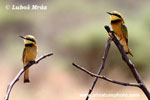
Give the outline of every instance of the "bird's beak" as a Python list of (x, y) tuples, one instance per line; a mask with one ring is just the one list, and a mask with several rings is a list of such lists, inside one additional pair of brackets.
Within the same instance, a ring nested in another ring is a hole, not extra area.
[(107, 14), (112, 15), (112, 13), (108, 12), (107, 13)]
[(25, 39), (27, 39), (23, 36), (19, 36), (20, 38)]

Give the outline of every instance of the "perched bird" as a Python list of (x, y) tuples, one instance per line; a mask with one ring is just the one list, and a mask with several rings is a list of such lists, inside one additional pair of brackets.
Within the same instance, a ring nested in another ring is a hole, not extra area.
[(123, 17), (120, 12), (114, 11), (113, 12), (109, 13), (111, 12), (106, 12), (110, 15), (111, 25), (113, 30), (116, 36), (120, 42), (123, 46), (124, 50), (125, 50), (126, 54), (130, 54), (132, 57), (133, 55), (130, 51), (129, 47), (128, 46), (128, 35), (127, 26), (126, 28), (125, 23)]
[[(38, 51), (35, 37), (31, 35), (27, 35), (24, 37), (25, 36), (20, 36), (24, 41), (24, 47), (22, 59), (24, 66), (25, 66), (30, 62), (34, 61), (37, 55), (37, 51)], [(30, 82), (29, 77), (29, 68), (25, 71), (24, 76), (24, 83), (29, 83)]]

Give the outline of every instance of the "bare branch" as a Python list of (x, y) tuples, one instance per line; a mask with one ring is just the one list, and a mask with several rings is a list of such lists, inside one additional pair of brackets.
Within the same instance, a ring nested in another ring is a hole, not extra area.
[(122, 58), (126, 63), (129, 67), (134, 76), (136, 80), (140, 85), (140, 87), (145, 94), (149, 100), (150, 100), (150, 93), (146, 87), (139, 74), (134, 66), (134, 65), (128, 57), (125, 52), (123, 48), (123, 47), (115, 36), (113, 32), (110, 30), (109, 26), (105, 26), (106, 31), (110, 34), (108, 35), (112, 37), (112, 39), (116, 45), (120, 52), (122, 56)]
[(79, 69), (85, 72), (89, 75), (93, 77), (101, 78), (102, 79), (115, 84), (126, 86), (131, 86), (140, 87), (140, 85), (135, 83), (130, 83), (122, 82), (114, 80), (111, 79), (104, 76), (98, 75), (95, 74), (80, 66), (74, 63), (73, 62), (73, 66), (74, 66)]
[[(111, 45), (110, 42), (111, 44), (111, 39), (110, 36), (107, 40), (107, 42), (105, 48), (104, 54), (102, 58), (102, 62), (98, 71), (97, 73), (99, 76), (104, 68), (105, 63), (109, 50), (109, 49)], [(90, 99), (89, 98), (89, 96), (92, 92), (95, 86), (98, 79), (98, 77), (95, 77), (92, 84), (90, 90), (89, 88), (88, 94), (86, 98), (86, 100)]]
[(5, 100), (9, 100), (9, 96), (14, 85), (19, 79), (20, 77), (23, 73), (23, 72), (33, 65), (39, 63), (39, 61), (40, 61), (45, 58), (49, 56), (53, 55), (53, 53), (47, 53), (49, 54), (45, 54), (40, 57), (34, 61), (29, 63), (19, 71), (19, 72), (13, 80), (8, 86), (5, 98), (3, 99)]

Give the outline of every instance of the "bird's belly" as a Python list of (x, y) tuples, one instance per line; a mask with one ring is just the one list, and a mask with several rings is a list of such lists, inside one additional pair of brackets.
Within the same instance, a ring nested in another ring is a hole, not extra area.
[(25, 56), (26, 62), (34, 61), (36, 57), (37, 53), (36, 49), (32, 48), (26, 48), (27, 52), (26, 50), (26, 58)]

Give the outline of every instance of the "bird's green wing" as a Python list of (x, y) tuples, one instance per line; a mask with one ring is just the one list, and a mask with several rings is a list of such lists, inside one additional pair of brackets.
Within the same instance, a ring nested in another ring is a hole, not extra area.
[(23, 63), (24, 63), (25, 51), (26, 53), (26, 48), (24, 48), (22, 58)]
[(128, 43), (128, 32), (127, 28), (123, 23), (122, 25), (122, 29), (126, 39), (127, 45)]

